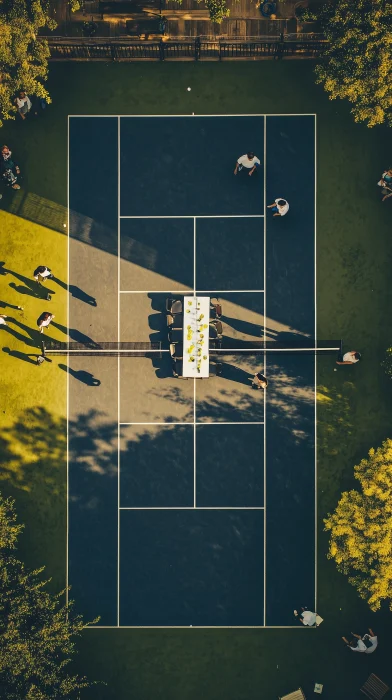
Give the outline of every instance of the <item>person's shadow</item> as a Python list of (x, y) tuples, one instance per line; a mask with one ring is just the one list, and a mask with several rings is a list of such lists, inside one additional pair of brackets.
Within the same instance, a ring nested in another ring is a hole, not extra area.
[(76, 379), (85, 384), (89, 386), (100, 386), (101, 382), (100, 380), (94, 377), (94, 375), (87, 371), (83, 370), (75, 370), (68, 366), (63, 364), (58, 364), (59, 368), (68, 373)]
[[(7, 347), (3, 347), (2, 351), (11, 356), (31, 364), (37, 365), (37, 359), (39, 356), (39, 354), (29, 353), (24, 353), (20, 351), (16, 350), (11, 350)], [(31, 358), (36, 358), (34, 359)]]
[(11, 304), (7, 302), (3, 301), (0, 300), (0, 308), (10, 308), (16, 310), (21, 310), (21, 307), (16, 305)]
[(75, 285), (68, 285), (58, 278), (53, 276), (53, 281), (57, 283), (60, 287), (67, 291), (75, 298), (79, 300), (92, 306), (96, 307), (97, 305), (96, 299)]
[(43, 285), (37, 284), (39, 283), (17, 272), (1, 266), (1, 262), (0, 265), (1, 274), (10, 274), (23, 284), (18, 286), (13, 281), (8, 285), (20, 293), (38, 298), (46, 298), (47, 294), (55, 294), (55, 291)]
[(68, 335), (71, 340), (75, 342), (82, 343), (94, 343), (93, 339), (86, 335), (76, 329), (71, 328), (67, 329), (64, 325), (60, 324), (57, 322), (52, 320), (51, 325), (57, 328), (66, 335)]

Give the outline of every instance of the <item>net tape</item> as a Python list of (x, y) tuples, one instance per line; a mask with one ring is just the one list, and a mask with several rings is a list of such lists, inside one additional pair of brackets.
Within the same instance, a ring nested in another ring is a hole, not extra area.
[[(342, 346), (342, 340), (331, 340), (325, 341), (302, 337), (292, 338), (290, 343), (284, 343), (276, 341), (238, 341), (228, 338), (220, 340), (210, 340), (210, 356), (215, 358), (227, 355), (262, 355), (272, 353), (312, 354), (332, 354), (340, 351)], [(46, 340), (41, 343), (43, 356), (109, 356), (162, 358), (163, 354), (169, 353), (169, 347), (162, 347), (162, 342), (68, 342), (70, 343), (50, 340)]]

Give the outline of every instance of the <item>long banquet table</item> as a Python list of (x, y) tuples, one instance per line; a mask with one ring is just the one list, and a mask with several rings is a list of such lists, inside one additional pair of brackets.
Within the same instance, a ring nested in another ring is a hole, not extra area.
[(184, 296), (184, 303), (183, 354), (183, 377), (205, 378), (209, 378), (209, 327), (210, 305), (210, 297), (206, 297)]

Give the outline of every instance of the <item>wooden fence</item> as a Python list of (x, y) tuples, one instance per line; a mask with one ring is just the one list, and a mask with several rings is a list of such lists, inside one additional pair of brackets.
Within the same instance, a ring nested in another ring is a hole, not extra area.
[(152, 61), (183, 60), (245, 60), (299, 58), (317, 58), (328, 43), (318, 36), (302, 38), (299, 34), (297, 38), (290, 36), (250, 38), (241, 40), (211, 39), (201, 37), (170, 40), (158, 40), (108, 39), (104, 38), (82, 39), (63, 37), (48, 37), (52, 61), (76, 60), (100, 61), (132, 61), (147, 60)]

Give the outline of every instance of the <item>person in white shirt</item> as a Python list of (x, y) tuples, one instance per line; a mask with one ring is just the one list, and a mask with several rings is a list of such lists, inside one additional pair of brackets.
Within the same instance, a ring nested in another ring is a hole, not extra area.
[(336, 364), (341, 365), (349, 365), (357, 363), (361, 358), (361, 354), (359, 352), (355, 351), (350, 351), (348, 352), (347, 352), (336, 361)]
[(282, 216), (286, 215), (289, 209), (289, 204), (286, 199), (281, 198), (277, 198), (273, 204), (269, 205), (267, 205), (267, 208), (271, 208), (274, 213), (273, 216)]
[(5, 315), (0, 315), (0, 325), (8, 325), (5, 320), (8, 317)]
[(365, 653), (370, 654), (374, 652), (378, 645), (378, 639), (376, 635), (374, 633), (370, 627), (369, 629), (369, 633), (371, 634), (365, 634), (362, 639), (365, 643), (366, 647), (367, 647)]
[[(317, 613), (311, 611), (306, 608), (301, 608), (302, 612), (300, 613), (299, 618), (300, 622), (306, 626), (312, 626), (316, 625)], [(294, 615), (298, 618), (298, 614), (297, 610), (294, 610)]]
[(242, 156), (237, 160), (234, 171), (234, 176), (239, 172), (245, 167), (245, 171), (249, 171), (247, 175), (251, 176), (260, 164), (260, 160), (256, 157), (254, 153), (250, 151), (246, 154)]
[(353, 633), (351, 633), (356, 639), (349, 641), (348, 641), (346, 637), (342, 637), (343, 640), (351, 651), (363, 653), (365, 653), (367, 650), (366, 644), (363, 642), (360, 636)]
[(41, 266), (37, 267), (34, 272), (33, 275), (34, 279), (40, 284), (48, 278), (52, 279), (54, 277), (51, 270), (45, 266), (41, 265)]
[(24, 91), (20, 91), (18, 95), (15, 100), (15, 102), (19, 114), (23, 120), (26, 118), (26, 114), (30, 111), (32, 105), (30, 100)]

